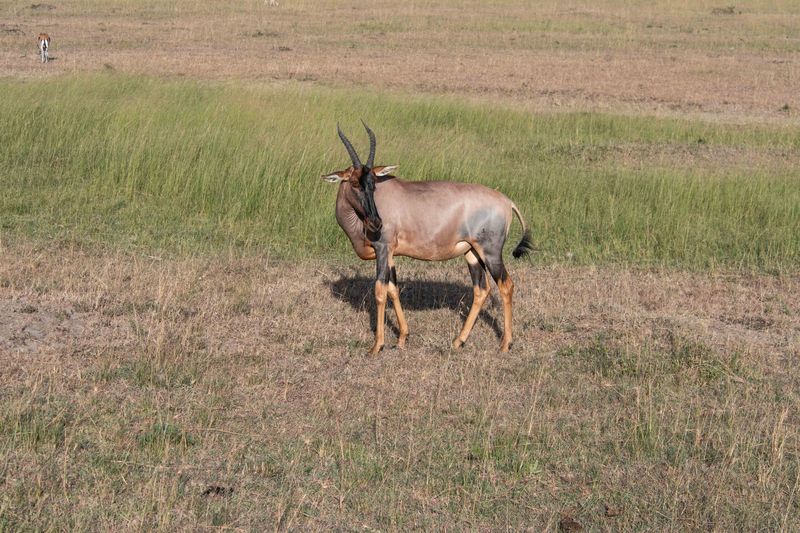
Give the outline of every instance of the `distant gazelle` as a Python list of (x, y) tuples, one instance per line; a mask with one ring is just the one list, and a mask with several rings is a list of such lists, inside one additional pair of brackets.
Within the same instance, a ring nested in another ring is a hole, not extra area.
[(40, 33), (38, 36), (38, 46), (40, 51), (41, 57), (41, 62), (45, 63), (49, 61), (49, 56), (48, 52), (51, 39), (47, 33)]
[(377, 272), (375, 295), (377, 306), (377, 321), (374, 344), (368, 354), (375, 355), (384, 347), (385, 307), (388, 295), (392, 300), (399, 327), (398, 348), (404, 348), (409, 329), (401, 306), (393, 256), (406, 256), (424, 260), (445, 260), (463, 255), (467, 261), (473, 285), (473, 302), (461, 332), (451, 344), (457, 349), (466, 342), (490, 290), (487, 271), (496, 282), (503, 302), (504, 324), (501, 351), (508, 351), (512, 342), (512, 298), (514, 285), (503, 263), (502, 252), (513, 216), (518, 216), (524, 235), (512, 254), (517, 259), (532, 250), (529, 231), (516, 205), (503, 194), (481, 185), (452, 182), (406, 182), (391, 175), (397, 166), (373, 166), (377, 139), (371, 129), (364, 123), (370, 140), (370, 152), (366, 164), (362, 164), (353, 146), (337, 125), (338, 134), (352, 161), (350, 168), (321, 176), (324, 181), (340, 184), (336, 201), (336, 220), (349, 238), (356, 253), (363, 260), (376, 260)]

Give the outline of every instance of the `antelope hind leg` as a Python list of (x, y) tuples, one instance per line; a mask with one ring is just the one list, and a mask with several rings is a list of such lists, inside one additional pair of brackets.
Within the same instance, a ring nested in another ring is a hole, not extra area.
[(503, 303), (504, 323), (503, 336), (501, 342), (501, 351), (505, 352), (509, 351), (512, 341), (512, 305), (514, 285), (502, 261), (502, 257), (499, 253), (494, 256), (487, 256), (486, 261), (487, 268), (495, 281), (498, 287)]
[(504, 278), (500, 278), (497, 284), (503, 301), (504, 323), (503, 337), (501, 343), (501, 351), (505, 352), (509, 351), (511, 345), (513, 340), (512, 335), (512, 305), (514, 284), (510, 276), (506, 273)]
[(473, 328), (482, 307), (490, 291), (484, 265), (473, 251), (469, 251), (465, 255), (469, 268), (473, 284), (473, 302), (471, 308), (460, 333), (452, 343), (453, 348), (460, 348), (467, 340)]

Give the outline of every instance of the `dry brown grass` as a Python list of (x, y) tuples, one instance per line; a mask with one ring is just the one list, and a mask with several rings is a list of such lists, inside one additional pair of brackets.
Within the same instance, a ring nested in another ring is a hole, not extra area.
[[(370, 344), (371, 264), (275, 263), (264, 257), (206, 257), (171, 261), (66, 248), (52, 249), (6, 244), (0, 264), (0, 528), (192, 529), (218, 527), (241, 529), (283, 528), (406, 529), (412, 527), (554, 529), (565, 515), (592, 529), (792, 530), (798, 528), (798, 356), (800, 352), (800, 282), (795, 278), (559, 267), (541, 269), (516, 263), (516, 344), (509, 355), (498, 353), (495, 321), (499, 307), (490, 303), (463, 351), (449, 350), (469, 302), (466, 268), (459, 261), (436, 266), (404, 260), (399, 266), (403, 298), (412, 330), (408, 349), (364, 358)], [(606, 517), (605, 505), (622, 513)]]
[[(0, 30), (0, 76), (35, 77), (106, 69), (163, 76), (279, 83), (287, 81), (342, 86), (361, 86), (415, 92), (455, 94), (472, 99), (510, 101), (533, 109), (602, 110), (740, 120), (764, 120), (796, 123), (800, 100), (796, 89), (800, 84), (800, 8), (796, 2), (752, 2), (729, 13), (716, 2), (542, 2), (533, 7), (525, 1), (361, 2), (290, 0), (275, 8), (256, 0), (232, 4), (195, 1), (122, 3), (103, 0), (53, 1), (54, 9), (31, 9), (30, 4), (8, 4), (0, 13), (5, 19)], [(47, 30), (53, 37), (52, 64), (37, 64), (35, 34)]]
[[(800, 530), (798, 409), (800, 401), (800, 278), (791, 277), (511, 264), (516, 286), (515, 345), (510, 355), (497, 352), (497, 303), (488, 305), (465, 349), (450, 350), (471, 296), (465, 265), (401, 262), (402, 294), (412, 332), (407, 349), (364, 358), (371, 343), (372, 264), (310, 260), (301, 264), (275, 263), (267, 257), (205, 255), (172, 260), (54, 244), (47, 246), (0, 239), (0, 530), (89, 529), (123, 530), (180, 529), (504, 529), (554, 530), (574, 522), (592, 530)], [(45, 79), (49, 76), (103, 70), (171, 77), (370, 88), (441, 94), (543, 110), (592, 110), (797, 124), (800, 9), (795, 1), (753, 2), (741, 9), (714, 2), (539, 2), (399, 2), (282, 1), (277, 9), (255, 0), (245, 2), (52, 0), (53, 10), (22, 2), (0, 4), (0, 77)], [(719, 146), (688, 148), (629, 145), (600, 153), (575, 153), (589, 163), (611, 157), (628, 167), (792, 164), (786, 153)], [(52, 35), (51, 64), (39, 64), (34, 37), (41, 30)]]

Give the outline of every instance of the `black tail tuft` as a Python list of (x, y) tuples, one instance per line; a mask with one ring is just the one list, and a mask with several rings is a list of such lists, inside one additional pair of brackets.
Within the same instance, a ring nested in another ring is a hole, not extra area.
[(530, 231), (526, 229), (521, 240), (512, 253), (514, 258), (519, 258), (524, 256), (528, 254), (533, 248), (533, 244), (531, 238)]

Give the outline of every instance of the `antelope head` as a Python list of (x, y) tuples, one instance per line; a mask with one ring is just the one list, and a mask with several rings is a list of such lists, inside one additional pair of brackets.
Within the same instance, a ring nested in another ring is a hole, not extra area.
[(362, 163), (355, 149), (337, 124), (337, 132), (351, 159), (352, 165), (346, 169), (321, 176), (322, 179), (330, 183), (346, 183), (350, 188), (355, 201), (353, 206), (361, 217), (368, 232), (378, 233), (383, 224), (374, 201), (374, 194), (376, 178), (389, 175), (397, 166), (374, 166), (374, 161), (376, 146), (376, 138), (374, 132), (362, 121), (370, 140), (370, 150), (366, 165)]

